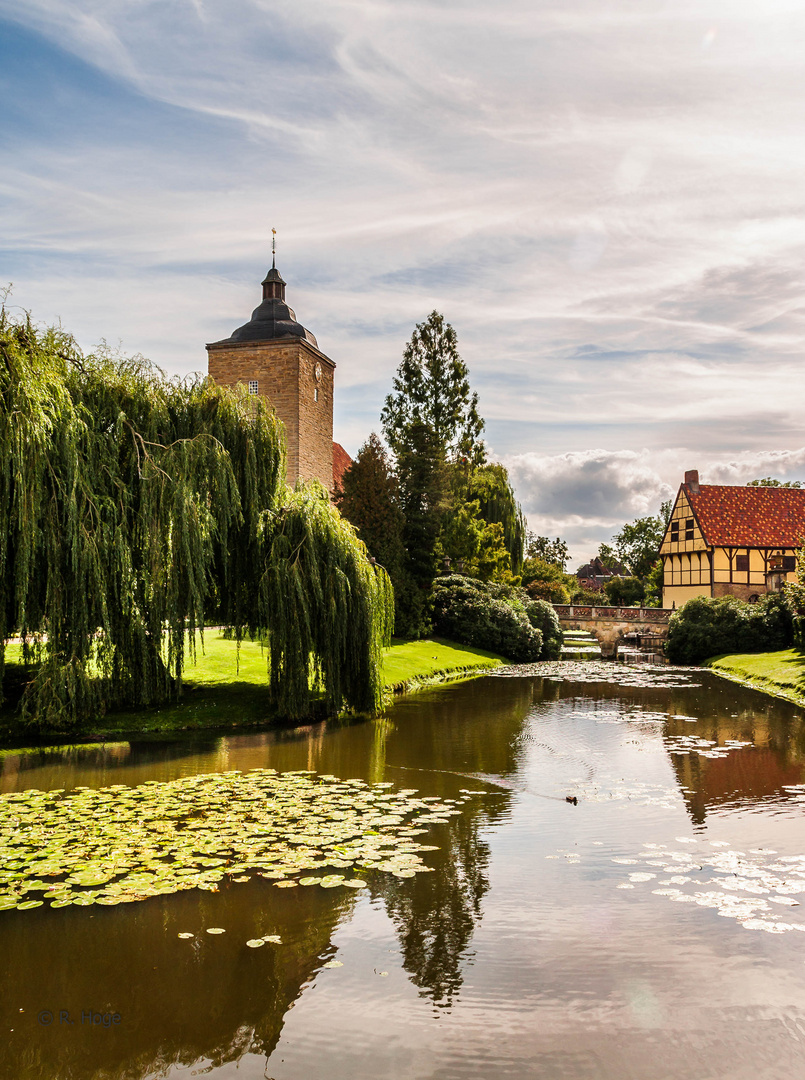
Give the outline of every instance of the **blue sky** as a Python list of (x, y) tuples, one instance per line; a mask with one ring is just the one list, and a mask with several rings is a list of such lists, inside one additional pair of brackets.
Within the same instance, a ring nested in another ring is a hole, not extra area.
[(61, 321), (87, 351), (103, 339), (178, 374), (205, 368), (204, 344), (228, 335), (257, 304), (274, 225), (290, 303), (337, 365), (336, 437), (353, 453), (373, 428), (412, 326), (437, 308), (454, 325), (480, 399), (492, 454), (507, 464), (533, 529), (568, 539), (576, 563), (584, 560), (626, 520), (655, 510), (676, 488), (686, 468), (699, 468), (703, 482), (742, 483), (760, 475), (805, 479), (804, 391), (805, 113), (801, 51), (805, 22), (803, 4), (778, 0), (618, 0), (425, 0), (308, 0), (292, 6), (267, 0), (0, 0), (0, 123), (4, 149), (0, 170), (0, 281), (14, 282), (11, 301), (44, 322)]

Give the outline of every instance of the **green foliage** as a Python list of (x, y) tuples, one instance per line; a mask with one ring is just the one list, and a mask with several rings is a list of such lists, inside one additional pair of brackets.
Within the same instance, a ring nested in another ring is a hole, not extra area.
[(615, 556), (624, 565), (631, 575), (643, 580), (647, 577), (657, 560), (661, 543), (667, 526), (668, 515), (670, 515), (670, 503), (664, 503), (658, 516), (645, 516), (627, 524), (613, 537)]
[(569, 556), (568, 544), (557, 536), (553, 541), (544, 536), (538, 536), (531, 532), (527, 532), (526, 557), (530, 560), (538, 560), (552, 565), (564, 572)]
[(767, 477), (762, 479), (758, 479), (748, 482), (746, 486), (784, 488), (795, 489), (799, 489), (803, 487), (802, 481), (792, 481), (782, 482), (776, 479)]
[(525, 521), (503, 465), (487, 463), (480, 436), (484, 425), (477, 408), (477, 394), (471, 392), (467, 368), (458, 354), (455, 330), (435, 311), (425, 323), (418, 324), (406, 349), (381, 415), (385, 438), (394, 455), (399, 507), (403, 514), (402, 542), (406, 553), (400, 578), (394, 580), (397, 603), (397, 632), (416, 638), (430, 632), (430, 592), (436, 573), (447, 564), (483, 581), (515, 582), (522, 567)]
[(730, 596), (716, 599), (701, 597), (692, 598), (677, 612), (671, 616), (666, 652), (673, 664), (697, 664), (712, 656), (734, 653), (755, 653), (783, 649), (793, 642), (792, 618), (784, 597), (779, 594), (769, 594), (754, 604)]
[(261, 519), (266, 548), (258, 605), (259, 625), (265, 629), (269, 646), (272, 694), (278, 709), (285, 715), (299, 718), (309, 712), (309, 671), (312, 666), (316, 687), (324, 692), (327, 712), (336, 712), (346, 699), (356, 710), (374, 712), (382, 705), (382, 647), (389, 644), (393, 627), (393, 590), (386, 571), (369, 563), (364, 545), (356, 539), (354, 529), (330, 503), (325, 488), (315, 483), (308, 488), (300, 485), (278, 510), (266, 512)]
[(664, 572), (662, 559), (658, 559), (650, 571), (645, 580), (645, 596), (642, 604), (647, 607), (662, 607), (662, 596), (664, 581)]
[(540, 654), (540, 660), (555, 660), (560, 658), (564, 637), (558, 617), (551, 603), (541, 599), (530, 599), (524, 602), (524, 610), (532, 626), (540, 631), (542, 636), (542, 648)]
[(408, 434), (408, 445), (397, 453), (396, 470), (404, 519), (403, 540), (406, 551), (405, 569), (411, 588), (400, 599), (402, 619), (397, 631), (417, 638), (430, 632), (429, 605), (430, 589), (436, 573), (435, 547), (448, 501), (448, 472), (444, 456), (432, 432), (423, 424), (412, 426)]
[(606, 543), (602, 543), (599, 547), (597, 555), (604, 567), (609, 570), (615, 570), (620, 564), (618, 556), (614, 549)]
[(500, 524), (504, 546), (510, 557), (510, 570), (513, 575), (518, 575), (522, 569), (526, 531), (525, 519), (521, 508), (517, 502), (506, 468), (501, 463), (488, 463), (472, 470), (467, 485), (466, 500), (478, 502), (480, 518), (487, 524)]
[(571, 594), (570, 604), (581, 606), (593, 606), (604, 607), (609, 606), (609, 601), (607, 595), (603, 590), (598, 591), (577, 587)]
[[(306, 504), (323, 500), (299, 492), (285, 505), (283, 432), (272, 411), (244, 393), (216, 387), (208, 380), (169, 381), (142, 358), (120, 359), (104, 351), (86, 358), (62, 330), (37, 330), (29, 320), (14, 322), (3, 309), (0, 322), (0, 641), (20, 633), (33, 673), (20, 701), (23, 719), (46, 728), (68, 727), (113, 707), (146, 706), (179, 698), (187, 644), (211, 617), (234, 628), (235, 634), (269, 628), (280, 652), (272, 657), (273, 693), (279, 707), (294, 712), (303, 700), (300, 686), (311, 666), (328, 678), (327, 701), (332, 704), (340, 692), (357, 709), (379, 700), (377, 652), (388, 629), (389, 586), (384, 574), (364, 568), (365, 550), (351, 530)], [(295, 592), (293, 601), (258, 585), (273, 569), (271, 558), (282, 558)], [(309, 634), (306, 624), (317, 622), (330, 630), (349, 619), (358, 630), (346, 655), (342, 632)], [(283, 548), (281, 538), (291, 532), (296, 546)], [(363, 609), (372, 599), (380, 614)], [(323, 558), (317, 572), (310, 563)]]
[(569, 604), (571, 599), (571, 591), (568, 585), (560, 580), (540, 579), (534, 578), (525, 587), (525, 591), (530, 598), (536, 600), (543, 600), (549, 603), (564, 605)]
[(559, 565), (536, 556), (530, 556), (524, 560), (522, 575), (522, 583), (528, 595), (534, 599), (541, 599), (552, 603), (565, 604), (570, 603), (571, 589), (576, 587), (576, 577), (565, 574)]
[(336, 503), (340, 511), (357, 530), (369, 553), (388, 573), (394, 588), (397, 632), (412, 637), (408, 621), (412, 583), (408, 572), (404, 536), (406, 521), (402, 508), (399, 484), (388, 455), (378, 436), (373, 432), (343, 475), (340, 491), (336, 494)]
[(645, 595), (645, 587), (639, 579), (634, 577), (615, 577), (609, 579), (604, 585), (604, 590), (606, 594), (607, 602), (613, 606), (630, 606), (641, 603)]
[(451, 639), (499, 653), (515, 662), (530, 662), (539, 659), (542, 648), (542, 632), (532, 626), (522, 604), (515, 606), (501, 596), (505, 589), (459, 575), (449, 575), (435, 580), (433, 591), (433, 611), (434, 625), (438, 632)]
[(474, 465), (481, 465), (486, 457), (480, 438), (484, 423), (478, 412), (478, 396), (470, 390), (467, 366), (458, 354), (456, 330), (435, 310), (424, 323), (418, 324), (404, 351), (403, 358), (393, 382), (394, 393), (387, 396), (381, 417), (386, 440), (397, 458), (417, 451), (416, 440), (411, 435), (424, 426), (431, 433), (438, 455), (445, 460), (467, 459)]

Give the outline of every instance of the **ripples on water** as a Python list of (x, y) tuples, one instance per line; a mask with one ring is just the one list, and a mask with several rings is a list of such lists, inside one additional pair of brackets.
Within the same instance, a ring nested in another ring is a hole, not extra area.
[[(467, 790), (480, 791), (449, 824), (434, 825), (422, 841), (440, 846), (426, 857), (435, 872), (401, 880), (366, 872), (366, 890), (306, 888), (279, 890), (262, 878), (115, 907), (1, 912), (0, 1078), (141, 1078), (201, 1075), (223, 1078), (523, 1077), (622, 1080), (798, 1077), (805, 1056), (805, 876), (805, 722), (797, 709), (697, 671), (562, 662), (516, 669), (401, 699), (383, 720), (350, 726), (320, 725), (258, 735), (156, 740), (50, 751), (2, 752), (0, 774), (2, 791), (130, 785), (239, 768), (311, 769), (459, 800)], [(80, 1021), (82, 1011), (120, 1013), (120, 1024), (105, 1030)], [(282, 940), (259, 949), (245, 944), (265, 934)], [(55, 1013), (50, 1027), (36, 1023), (42, 1008)], [(76, 1023), (57, 1022), (64, 1009)]]

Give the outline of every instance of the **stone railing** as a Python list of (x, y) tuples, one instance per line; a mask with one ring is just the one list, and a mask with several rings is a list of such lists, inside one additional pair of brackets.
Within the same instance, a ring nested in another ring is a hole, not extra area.
[(555, 611), (560, 619), (613, 619), (634, 622), (644, 622), (667, 623), (674, 609), (652, 608), (587, 606), (567, 605), (553, 605)]

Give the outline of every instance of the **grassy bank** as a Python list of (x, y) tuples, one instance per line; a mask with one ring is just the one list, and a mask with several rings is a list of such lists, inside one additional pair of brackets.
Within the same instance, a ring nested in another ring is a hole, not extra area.
[[(159, 708), (110, 714), (85, 726), (80, 735), (81, 739), (115, 738), (132, 733), (151, 733), (267, 725), (275, 721), (267, 700), (267, 656), (259, 642), (242, 641), (239, 654), (235, 643), (215, 631), (205, 634), (204, 651), (199, 647), (195, 664), (189, 663), (185, 672), (185, 693), (181, 704)], [(507, 661), (492, 653), (440, 639), (396, 643), (384, 651), (384, 684), (390, 692), (411, 691), (447, 677), (494, 667)], [(0, 715), (0, 740), (8, 741), (24, 734), (15, 723), (12, 715)], [(7, 651), (9, 674), (13, 678), (15, 651), (11, 646)], [(65, 733), (58, 733), (58, 738), (63, 741)]]
[(772, 695), (785, 698), (799, 705), (805, 705), (805, 653), (791, 647), (785, 650), (758, 654), (734, 654), (715, 657), (705, 662), (704, 666), (731, 680)]

